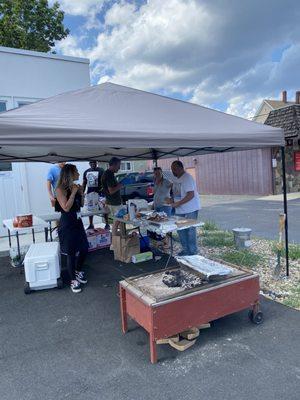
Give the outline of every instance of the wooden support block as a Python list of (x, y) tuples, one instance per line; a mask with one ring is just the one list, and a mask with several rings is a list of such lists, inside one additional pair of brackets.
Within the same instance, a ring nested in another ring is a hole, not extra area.
[(194, 345), (196, 341), (196, 339), (191, 341), (184, 339), (177, 342), (177, 343), (170, 340), (169, 342), (170, 346), (171, 346), (176, 349), (180, 351), (184, 351)]
[(211, 324), (209, 323), (205, 324), (204, 324), (198, 327), (199, 330), (204, 329), (210, 328), (211, 326)]
[(176, 343), (177, 342), (179, 342), (179, 335), (175, 335), (167, 338), (158, 339), (156, 342), (156, 344), (169, 344), (170, 340), (171, 340)]
[(185, 339), (190, 340), (194, 339), (198, 337), (200, 332), (199, 333), (199, 329), (195, 327), (193, 327), (185, 331), (180, 333), (180, 336), (184, 338)]

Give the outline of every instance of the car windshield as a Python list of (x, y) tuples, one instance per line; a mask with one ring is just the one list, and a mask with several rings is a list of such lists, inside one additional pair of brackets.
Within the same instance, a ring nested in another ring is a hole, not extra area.
[(134, 183), (136, 181), (138, 174), (139, 173), (133, 173), (125, 174), (127, 173), (123, 173), (116, 175), (116, 179), (118, 183), (119, 182), (125, 179), (126, 181), (130, 181), (130, 183)]
[(147, 173), (142, 173), (137, 177), (137, 181), (143, 183), (153, 182), (154, 178), (154, 176), (153, 172), (145, 172)]

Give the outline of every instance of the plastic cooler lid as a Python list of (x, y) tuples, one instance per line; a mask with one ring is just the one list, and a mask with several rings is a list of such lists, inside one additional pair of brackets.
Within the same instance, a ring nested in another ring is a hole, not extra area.
[(54, 255), (56, 255), (59, 251), (59, 243), (57, 242), (48, 242), (44, 243), (40, 243), (32, 244), (26, 254), (25, 258), (29, 258), (27, 257), (33, 258), (48, 257)]

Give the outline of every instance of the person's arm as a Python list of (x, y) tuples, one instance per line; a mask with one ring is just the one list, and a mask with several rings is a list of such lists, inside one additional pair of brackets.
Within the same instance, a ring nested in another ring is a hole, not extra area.
[(182, 187), (184, 191), (186, 194), (181, 200), (174, 202), (170, 205), (174, 208), (176, 208), (182, 205), (187, 203), (193, 199), (195, 195), (194, 186), (194, 182), (192, 177), (191, 176), (182, 183)]
[(168, 186), (170, 190), (170, 197), (165, 198), (165, 203), (170, 204), (170, 205), (174, 203), (173, 189), (173, 183), (169, 181), (169, 185)]
[(83, 179), (82, 188), (83, 193), (85, 192), (87, 184), (86, 171), (85, 171), (83, 175)]
[(195, 191), (191, 191), (187, 192), (184, 198), (179, 201), (172, 203), (171, 204), (172, 207), (175, 208), (180, 206), (188, 202), (193, 199), (195, 195), (194, 192)]
[(74, 202), (75, 196), (78, 190), (78, 186), (77, 185), (73, 185), (71, 194), (68, 200), (64, 192), (59, 188), (56, 189), (57, 199), (62, 209), (66, 212), (70, 211), (71, 207), (72, 207)]
[(78, 186), (78, 192), (81, 196), (81, 205), (83, 208), (84, 204), (84, 200), (85, 196), (83, 188), (83, 186), (79, 185)]
[(50, 201), (52, 206), (54, 206), (55, 202), (55, 198), (53, 194), (51, 181), (49, 180), (47, 180), (47, 189)]
[(108, 190), (111, 195), (115, 193), (121, 189), (123, 185), (120, 183), (119, 183), (114, 186), (108, 186)]
[(111, 195), (119, 191), (122, 187), (123, 186), (122, 183), (116, 183), (115, 178), (113, 176), (109, 176), (109, 180), (108, 178), (107, 183), (108, 190)]

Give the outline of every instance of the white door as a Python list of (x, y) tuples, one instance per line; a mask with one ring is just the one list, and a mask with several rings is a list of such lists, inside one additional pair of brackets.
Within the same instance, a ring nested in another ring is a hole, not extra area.
[(4, 236), (7, 235), (7, 230), (3, 228), (3, 219), (7, 219), (12, 218), (18, 214), (26, 212), (26, 193), (24, 192), (24, 188), (22, 184), (22, 168), (21, 164), (16, 163), (0, 162), (0, 236)]

